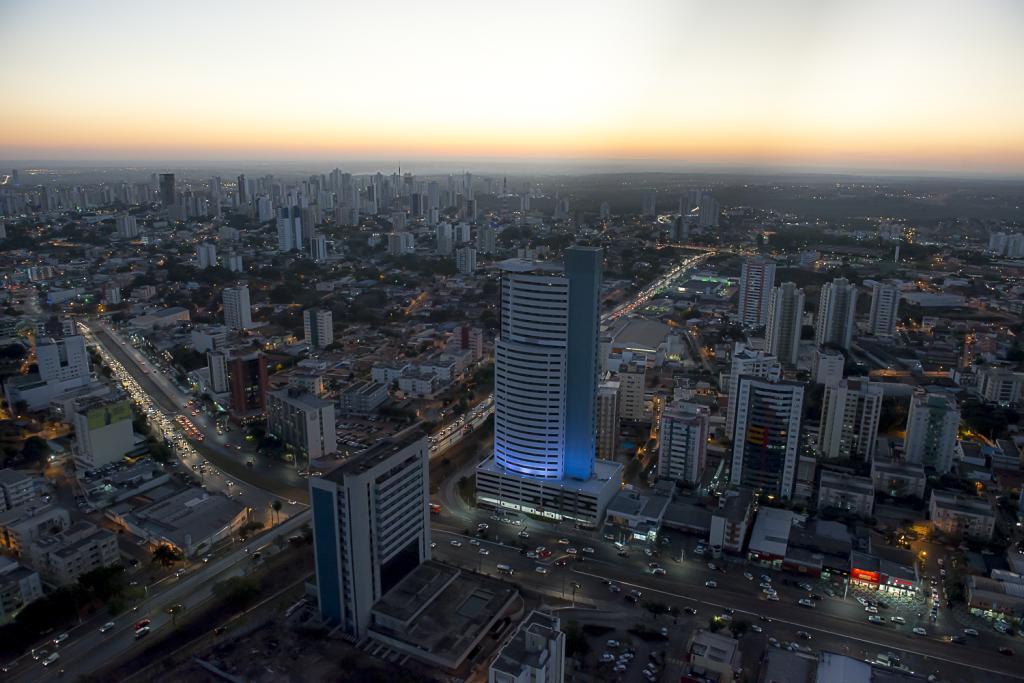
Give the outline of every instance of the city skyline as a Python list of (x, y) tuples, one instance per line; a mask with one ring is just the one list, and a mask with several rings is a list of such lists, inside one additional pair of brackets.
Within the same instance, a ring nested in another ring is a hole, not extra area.
[[(550, 163), (668, 168), (726, 168), (943, 173), (1018, 176), (1024, 172), (1024, 99), (1019, 68), (1024, 52), (1013, 34), (1024, 8), (993, 0), (974, 4), (831, 3), (825, 7), (799, 0), (769, 7), (743, 2), (712, 9), (689, 3), (652, 2), (587, 16), (586, 32), (574, 31), (580, 6), (521, 7), (513, 14), (457, 3), (427, 8), (401, 3), (380, 7), (333, 7), (315, 2), (284, 13), (272, 5), (181, 5), (119, 12), (119, 3), (90, 3), (58, 9), (48, 2), (7, 6), (0, 34), (10, 49), (0, 74), (9, 94), (6, 129), (0, 136), (0, 158), (41, 160), (347, 160), (384, 157), (414, 161)], [(31, 43), (41, 32), (52, 37), (44, 54)]]

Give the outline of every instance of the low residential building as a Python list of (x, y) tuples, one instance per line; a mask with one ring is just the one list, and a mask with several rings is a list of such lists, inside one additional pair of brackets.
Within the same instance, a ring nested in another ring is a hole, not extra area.
[(388, 398), (387, 386), (382, 383), (370, 381), (354, 383), (342, 390), (339, 397), (340, 413), (344, 415), (366, 415), (375, 412)]
[(398, 378), (398, 388), (407, 395), (424, 398), (431, 397), (441, 388), (441, 383), (437, 375), (433, 373), (416, 371), (411, 371), (405, 373)]
[(334, 406), (332, 402), (293, 388), (267, 392), (267, 431), (281, 439), (284, 444), (291, 448), (307, 462), (337, 452), (337, 433)]
[(866, 518), (872, 517), (875, 490), (872, 480), (866, 477), (860, 477), (845, 473), (826, 470), (822, 470), (818, 490), (818, 511), (832, 509)]
[(14, 554), (26, 553), (31, 543), (47, 534), (67, 528), (70, 524), (70, 517), (66, 509), (47, 504), (37, 506), (33, 505), (22, 506), (0, 514), (0, 546)]
[(969, 610), (974, 614), (991, 618), (998, 617), (1017, 619), (1024, 615), (1024, 577), (1007, 572), (999, 572), (998, 579), (971, 575), (965, 578), (966, 599)]
[(686, 660), (681, 680), (686, 681), (699, 681), (703, 683), (731, 683), (735, 678), (740, 665), (739, 641), (724, 634), (697, 629), (691, 636), (687, 647)]
[(0, 512), (10, 510), (21, 506), (33, 500), (35, 495), (35, 488), (32, 478), (23, 473), (9, 468), (0, 469)]
[(1019, 404), (1024, 386), (1024, 373), (1016, 372), (1006, 368), (988, 368), (980, 373), (978, 392), (985, 402), (1008, 406)]
[(903, 498), (913, 498), (921, 500), (924, 498), (927, 479), (923, 465), (893, 460), (884, 460), (876, 456), (872, 462), (871, 477), (875, 491), (888, 496)]
[(86, 520), (81, 520), (59, 533), (41, 538), (32, 543), (29, 551), (35, 564), (49, 580), (59, 585), (69, 585), (75, 583), (82, 575), (97, 569), (115, 564), (120, 561), (116, 535)]
[(640, 492), (629, 488), (619, 491), (608, 504), (605, 518), (606, 530), (616, 535), (618, 541), (636, 540), (642, 542), (655, 541), (672, 496), (672, 489), (670, 485), (651, 492)]
[(489, 668), (488, 683), (561, 683), (564, 679), (565, 636), (560, 629), (560, 619), (556, 616), (534, 610), (522, 622), (512, 638), (503, 646)]
[(992, 504), (986, 499), (975, 496), (970, 496), (951, 491), (933, 490), (929, 506), (929, 516), (935, 529), (951, 536), (972, 538), (983, 540), (991, 540), (995, 527), (995, 514)]
[(388, 385), (396, 381), (406, 372), (411, 369), (410, 363), (394, 363), (392, 364), (379, 364), (371, 368), (371, 378), (376, 382)]
[(0, 625), (5, 624), (12, 620), (22, 608), (43, 596), (42, 585), (38, 572), (23, 566), (10, 558), (0, 557)]

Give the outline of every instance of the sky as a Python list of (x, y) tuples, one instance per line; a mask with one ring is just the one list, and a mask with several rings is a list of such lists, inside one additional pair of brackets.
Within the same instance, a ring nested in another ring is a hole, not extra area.
[(626, 161), (655, 168), (708, 166), (846, 170), (858, 169), (1024, 176), (1024, 2), (1017, 0), (638, 0), (489, 2), (485, 0), (279, 1), (0, 0), (0, 159), (121, 160), (334, 160), (372, 158), (404, 160), (574, 160), (591, 165)]

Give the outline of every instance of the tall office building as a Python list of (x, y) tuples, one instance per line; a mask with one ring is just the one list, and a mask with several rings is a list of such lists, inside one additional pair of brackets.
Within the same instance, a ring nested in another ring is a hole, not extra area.
[(217, 257), (215, 244), (208, 242), (202, 242), (197, 247), (197, 260), (199, 269), (205, 269), (217, 266)]
[(613, 460), (617, 451), (618, 434), (620, 429), (619, 396), (620, 383), (616, 381), (605, 381), (599, 385), (597, 397), (597, 418), (596, 455), (598, 459)]
[(125, 239), (133, 239), (139, 236), (139, 231), (136, 217), (129, 214), (118, 214), (115, 219), (116, 234)]
[(744, 375), (738, 378), (737, 388), (735, 425), (732, 434), (732, 451), (730, 481), (732, 485), (759, 489), (785, 500), (792, 496), (798, 472), (800, 428), (803, 405), (804, 384), (778, 380), (776, 375), (766, 378)]
[(428, 502), (428, 440), (419, 434), (380, 441), (324, 475), (309, 480), (319, 612), (323, 620), (354, 640), (362, 639), (370, 623), (372, 607), (383, 595), (431, 556)]
[(657, 215), (656, 206), (656, 192), (653, 190), (646, 190), (643, 194), (641, 204), (641, 215), (644, 217), (653, 217)]
[(901, 296), (899, 288), (893, 284), (876, 282), (872, 288), (872, 295), (869, 319), (869, 334), (880, 337), (892, 337), (895, 333), (898, 316), (898, 310)]
[(753, 327), (761, 326), (766, 324), (768, 315), (770, 293), (774, 285), (776, 265), (774, 261), (758, 257), (747, 259), (743, 264), (741, 273), (738, 314), (740, 324)]
[(236, 286), (224, 288), (222, 292), (225, 325), (231, 330), (240, 331), (252, 327), (250, 298), (247, 284), (240, 284)]
[(954, 453), (956, 449), (960, 417), (960, 412), (954, 398), (935, 393), (930, 393), (920, 390), (911, 398), (904, 449), (904, 457), (907, 462), (930, 468), (940, 475), (948, 473), (952, 468)]
[(726, 433), (732, 434), (736, 411), (735, 400), (738, 395), (737, 389), (740, 376), (747, 375), (762, 377), (780, 374), (779, 360), (772, 355), (763, 351), (749, 349), (743, 344), (737, 342), (734, 347), (731, 363), (728, 392), (728, 398), (726, 422)]
[(689, 403), (672, 403), (662, 411), (659, 435), (658, 476), (693, 486), (700, 482), (705, 466), (708, 439), (710, 431), (710, 412), (707, 407)]
[(248, 190), (246, 184), (246, 179), (244, 174), (240, 174), (237, 178), (237, 186), (238, 202), (239, 206), (244, 207), (249, 202)]
[(313, 308), (303, 311), (304, 339), (311, 349), (322, 349), (333, 343), (333, 315), (330, 309)]
[(559, 519), (566, 516), (588, 526), (596, 525), (609, 499), (618, 488), (622, 468), (606, 461), (595, 462), (596, 408), (598, 361), (599, 298), (602, 270), (601, 248), (576, 246), (566, 249), (564, 271), (540, 264), (514, 263), (502, 278), (500, 331), (495, 346), (495, 381), (494, 456), (477, 468), (477, 499), (486, 504), (531, 511)]
[(786, 282), (772, 290), (769, 304), (766, 334), (766, 343), (768, 352), (777, 357), (780, 362), (791, 367), (797, 364), (805, 299), (804, 291), (791, 282)]
[(856, 300), (856, 286), (844, 278), (836, 278), (830, 283), (823, 285), (820, 297), (816, 327), (815, 343), (819, 346), (831, 344), (847, 350), (850, 346), (855, 326)]
[(837, 385), (825, 387), (819, 430), (819, 451), (825, 459), (856, 459), (869, 462), (873, 456), (881, 413), (883, 397), (882, 387), (865, 379), (850, 378), (842, 381)]
[(297, 388), (291, 387), (273, 391), (268, 391), (266, 395), (267, 431), (277, 437), (302, 458), (296, 456), (295, 463), (297, 467), (301, 464), (309, 465), (310, 461), (337, 452), (337, 436), (334, 403)]
[(302, 211), (301, 206), (285, 206), (278, 209), (277, 222), (278, 251), (287, 252), (297, 249), (301, 249), (303, 244)]
[(720, 215), (720, 206), (718, 201), (710, 194), (703, 194), (700, 199), (698, 221), (698, 225), (703, 228), (718, 227)]
[(175, 205), (176, 197), (176, 191), (175, 174), (171, 173), (165, 173), (159, 175), (159, 190), (161, 202), (165, 207)]
[(266, 357), (257, 351), (230, 357), (228, 364), (228, 381), (230, 393), (230, 416), (238, 425), (264, 420), (266, 407), (266, 395), (268, 380)]

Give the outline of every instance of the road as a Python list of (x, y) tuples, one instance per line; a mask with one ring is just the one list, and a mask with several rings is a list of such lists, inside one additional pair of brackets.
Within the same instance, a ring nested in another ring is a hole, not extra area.
[[(58, 662), (47, 668), (27, 655), (20, 658), (17, 668), (4, 680), (23, 681), (57, 680), (63, 668), (67, 675), (84, 675), (115, 662), (118, 658), (128, 655), (137, 644), (134, 626), (139, 620), (149, 619), (154, 636), (172, 624), (172, 617), (163, 610), (171, 605), (181, 604), (186, 612), (193, 610), (212, 597), (214, 584), (234, 576), (243, 575), (252, 561), (252, 555), (272, 542), (276, 537), (292, 535), (310, 520), (309, 510), (297, 514), (265, 534), (246, 543), (228, 555), (215, 559), (178, 579), (158, 593), (140, 603), (137, 609), (113, 618), (102, 616), (89, 621), (69, 631), (70, 638), (59, 647), (42, 646), (61, 655)], [(115, 627), (107, 633), (99, 633), (99, 627), (109, 620), (115, 622)]]

